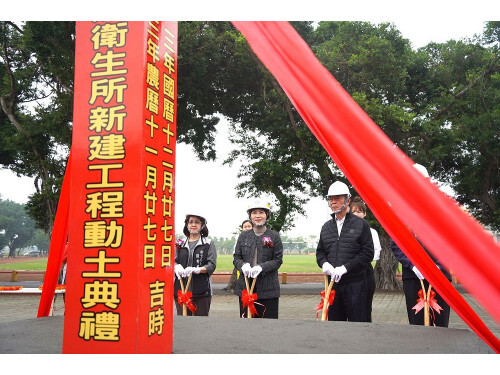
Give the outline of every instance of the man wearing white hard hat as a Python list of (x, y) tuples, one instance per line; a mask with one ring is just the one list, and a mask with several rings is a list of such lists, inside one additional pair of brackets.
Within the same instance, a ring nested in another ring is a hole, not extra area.
[[(390, 243), (391, 249), (395, 257), (402, 266), (402, 271), (403, 291), (405, 295), (408, 319), (410, 325), (425, 325), (424, 314), (424, 309), (417, 312), (412, 308), (417, 304), (418, 293), (421, 288), (421, 279), (425, 287), (428, 291), (429, 284), (418, 268), (414, 265), (394, 241), (390, 238)], [(443, 310), (438, 313), (431, 314), (432, 325), (443, 327), (448, 327), (450, 312), (450, 307), (436, 291), (435, 298), (438, 304)], [(438, 260), (421, 244), (423, 248), (450, 282), (452, 279), (450, 274)], [(420, 164), (414, 164), (413, 167), (421, 173), (425, 178), (429, 178), (429, 174), (426, 168)]]
[(280, 288), (278, 270), (282, 264), (283, 252), (283, 245), (278, 233), (267, 228), (267, 222), (271, 213), (269, 205), (264, 202), (256, 202), (249, 207), (247, 212), (253, 225), (252, 229), (241, 233), (238, 237), (233, 258), (233, 264), (240, 272), (240, 276), (237, 281), (234, 294), (239, 296), (240, 316), (245, 318), (248, 311), (243, 306), (241, 296), (246, 287), (245, 276), (250, 279), (251, 284), (256, 277), (255, 287), (253, 291), (258, 296), (254, 306), (258, 314), (253, 318), (265, 318), (278, 319)]
[(327, 198), (332, 212), (332, 219), (326, 222), (322, 227), (316, 253), (317, 264), (322, 268), (323, 272), (335, 281), (333, 288), (335, 292), (335, 297), (332, 304), (328, 310), (328, 320), (341, 321), (350, 321), (363, 322), (367, 321), (367, 285), (365, 273), (365, 266), (371, 262), (374, 256), (374, 247), (369, 224), (365, 219), (360, 218), (349, 212), (349, 206), (351, 194), (346, 184), (337, 180), (329, 188)]

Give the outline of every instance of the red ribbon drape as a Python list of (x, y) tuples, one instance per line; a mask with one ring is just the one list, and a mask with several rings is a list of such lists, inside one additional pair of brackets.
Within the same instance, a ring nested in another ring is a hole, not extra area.
[(179, 305), (186, 305), (189, 310), (194, 314), (194, 313), (197, 309), (195, 305), (193, 303), (191, 299), (192, 295), (192, 291), (187, 291), (186, 293), (182, 293), (182, 291), (178, 289), (177, 294), (177, 298)]
[(254, 304), (257, 299), (257, 294), (255, 293), (249, 294), (248, 290), (244, 289), (242, 292), (242, 297), (241, 297), (243, 308), (244, 310), (248, 305), (252, 317), (256, 315), (258, 316), (258, 314)]
[[(319, 318), (319, 314), (322, 310), (324, 306), (324, 303), (326, 291), (324, 289), (320, 294), (322, 298), (321, 299), (320, 303), (315, 307), (316, 313), (316, 320), (320, 319)], [(328, 299), (327, 306), (331, 306), (333, 303), (333, 302), (335, 295), (335, 290), (331, 290), (330, 294)]]
[(60, 195), (52, 233), (46, 270), (44, 278), (44, 287), (41, 294), (37, 317), (45, 317), (49, 315), (63, 259), (68, 237), (69, 216), (70, 190), (71, 162), (71, 152), (70, 150)]
[[(490, 331), (435, 265), (410, 232), (409, 227), (442, 263), (455, 272), (463, 284), (500, 324), (500, 247), (482, 226), (461, 210), (452, 199), (448, 197), (412, 167), (413, 163), (383, 132), (356, 103), (317, 59), (307, 45), (288, 22), (232, 22), (245, 37), (256, 54), (278, 81), (296, 109), (325, 149), (365, 201), (383, 227), (438, 292), (462, 319), (493, 349), (500, 353), (500, 341)], [(358, 147), (360, 143), (370, 147)]]

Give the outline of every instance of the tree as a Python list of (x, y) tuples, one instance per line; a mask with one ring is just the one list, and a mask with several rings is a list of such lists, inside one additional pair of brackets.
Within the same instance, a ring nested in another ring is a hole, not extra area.
[(68, 150), (71, 144), (74, 50), (74, 22), (28, 22), (18, 25), (12, 22), (0, 22), (0, 101), (1, 105), (0, 120), (0, 163), (20, 175), (34, 177), (36, 193), (29, 197), (27, 208), (39, 227), (50, 233), (57, 208), (58, 198)]
[(34, 234), (32, 240), (27, 244), (33, 246), (37, 246), (37, 247), (39, 251), (39, 255), (47, 255), (49, 251), (50, 245), (50, 238), (47, 234), (47, 233), (42, 230), (38, 228), (34, 230)]
[[(429, 45), (415, 52), (394, 26), (386, 23), (375, 25), (365, 22), (320, 22), (317, 27), (311, 22), (292, 22), (294, 26), (324, 65), (367, 113), (398, 146), (416, 161), (427, 166), (432, 176), (452, 187), (457, 193), (457, 201), (466, 205), (483, 224), (496, 228), (500, 227), (499, 199), (498, 148), (499, 22), (488, 22), (482, 39)], [(216, 156), (213, 141), (220, 115), (229, 118), (234, 149), (225, 162), (230, 165), (237, 160), (242, 162), (237, 189), (240, 196), (272, 196), (276, 207), (270, 225), (276, 231), (292, 229), (295, 215), (303, 214), (302, 206), (311, 197), (324, 195), (333, 180), (346, 180), (297, 113), (277, 82), (252, 52), (243, 36), (228, 22), (179, 22), (178, 142), (190, 143), (201, 160), (214, 160)], [(17, 25), (11, 22), (0, 22), (0, 97), (2, 108), (0, 115), (0, 163), (20, 174), (37, 177), (37, 193), (33, 195), (27, 205), (38, 226), (50, 231), (66, 159), (54, 150), (70, 146), (74, 47), (74, 22), (29, 22)], [(373, 217), (368, 220), (378, 229), (382, 244), (387, 243), (386, 234)], [(37, 102), (36, 108), (28, 108), (27, 103)]]
[(0, 198), (0, 244), (5, 245), (9, 247), (9, 256), (16, 256), (16, 250), (25, 246), (31, 241), (34, 233), (34, 222), (29, 217), (25, 211), (24, 206), (9, 200), (4, 200)]
[(500, 176), (499, 172), (500, 146), (499, 138), (500, 130), (500, 74), (499, 33), (500, 27), (498, 22), (490, 22), (486, 26), (483, 42), (479, 39), (471, 41), (451, 41), (441, 44), (430, 44), (419, 51), (420, 57), (414, 66), (418, 73), (414, 75), (414, 95), (411, 99), (414, 104), (416, 115), (408, 139), (413, 145), (412, 152), (416, 160), (428, 167), (431, 176), (442, 181), (448, 182), (456, 193), (456, 200), (467, 207), (470, 213), (483, 224), (495, 230), (500, 230)]
[[(292, 229), (295, 215), (304, 213), (302, 208), (310, 197), (324, 195), (332, 182), (339, 179), (347, 182), (298, 114), (277, 82), (255, 56), (242, 36), (229, 24), (225, 25), (204, 23), (202, 28), (190, 23), (185, 27), (195, 28), (201, 36), (216, 38), (218, 45), (203, 51), (204, 57), (199, 56), (199, 50), (194, 49), (182, 55), (181, 59), (196, 61), (201, 57), (205, 61), (217, 61), (219, 70), (214, 70), (215, 77), (209, 77), (200, 84), (210, 86), (215, 109), (230, 120), (235, 148), (225, 162), (230, 165), (237, 160), (243, 163), (238, 175), (241, 181), (237, 186), (238, 196), (250, 196), (269, 195), (274, 197), (277, 208), (270, 222), (271, 228), (277, 231)], [(409, 44), (393, 26), (385, 23), (377, 26), (361, 22), (322, 22), (315, 30), (311, 22), (301, 22), (292, 24), (305, 39), (322, 62), (344, 87), (391, 138), (401, 139), (413, 117), (405, 98), (406, 82), (408, 78), (407, 67), (413, 55)], [(381, 237), (386, 233), (380, 230)]]

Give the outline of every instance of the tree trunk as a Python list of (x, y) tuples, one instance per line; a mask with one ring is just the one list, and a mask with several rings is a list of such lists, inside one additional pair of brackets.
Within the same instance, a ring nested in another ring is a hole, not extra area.
[(401, 286), (396, 277), (396, 271), (398, 266), (398, 262), (394, 256), (390, 248), (389, 239), (388, 235), (385, 232), (381, 231), (380, 236), (380, 240), (382, 248), (380, 256), (380, 260), (378, 261), (374, 270), (375, 276), (376, 288), (384, 290), (401, 290)]
[(234, 291), (237, 279), (237, 272), (236, 268), (234, 268), (230, 279), (227, 286), (224, 289), (224, 290), (229, 291)]

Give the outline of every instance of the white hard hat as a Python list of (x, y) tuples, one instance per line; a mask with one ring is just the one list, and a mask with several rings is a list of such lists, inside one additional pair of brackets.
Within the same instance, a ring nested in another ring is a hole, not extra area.
[(327, 197), (337, 195), (347, 195), (348, 197), (352, 197), (346, 184), (340, 181), (335, 181), (329, 188), (328, 192)]
[(255, 209), (261, 209), (265, 211), (266, 213), (266, 217), (269, 218), (271, 212), (270, 205), (267, 203), (263, 201), (257, 201), (249, 205), (249, 206), (247, 210), (248, 215), (250, 215), (251, 211)]
[[(206, 223), (206, 221), (205, 217), (202, 216), (198, 214), (194, 214), (190, 213), (188, 214), (186, 214), (185, 220), (186, 224), (187, 222), (191, 216), (197, 217), (201, 219), (202, 221)], [(197, 212), (194, 210), (190, 211), (187, 212)]]
[(423, 165), (416, 163), (412, 166), (416, 169), (421, 173), (424, 177), (429, 178), (429, 175), (427, 170)]

